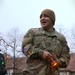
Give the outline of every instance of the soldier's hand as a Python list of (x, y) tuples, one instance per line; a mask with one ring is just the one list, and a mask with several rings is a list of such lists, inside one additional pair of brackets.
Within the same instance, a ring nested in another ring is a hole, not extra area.
[(48, 51), (44, 51), (43, 54), (43, 59), (47, 59), (45, 58), (50, 55), (51, 56), (52, 56)]

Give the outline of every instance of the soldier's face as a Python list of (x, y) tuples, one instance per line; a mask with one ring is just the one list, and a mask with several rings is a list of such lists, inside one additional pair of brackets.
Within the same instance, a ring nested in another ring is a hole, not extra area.
[(40, 16), (40, 23), (42, 27), (42, 28), (47, 30), (51, 27), (52, 29), (53, 25), (52, 20), (45, 14), (44, 14)]

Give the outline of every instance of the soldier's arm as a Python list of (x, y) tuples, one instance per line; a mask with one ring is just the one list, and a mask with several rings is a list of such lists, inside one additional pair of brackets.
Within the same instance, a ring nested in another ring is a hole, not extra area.
[(27, 56), (30, 57), (32, 55), (36, 55), (33, 57), (38, 57), (36, 56), (42, 57), (43, 51), (41, 49), (37, 48), (34, 47), (33, 42), (33, 36), (34, 34), (32, 29), (30, 29), (24, 37), (22, 43), (22, 51), (26, 57)]
[(62, 65), (59, 67), (63, 67), (64, 68), (68, 65), (70, 57), (70, 50), (67, 44), (67, 42), (65, 38), (63, 39), (65, 40), (61, 41), (62, 48), (61, 53), (61, 57), (58, 59), (61, 61)]

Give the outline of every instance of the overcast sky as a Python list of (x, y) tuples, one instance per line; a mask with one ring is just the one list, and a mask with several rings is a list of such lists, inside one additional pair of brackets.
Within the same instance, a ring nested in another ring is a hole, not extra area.
[(75, 20), (74, 22), (75, 18), (75, 0), (0, 0), (0, 32), (6, 32), (10, 29), (14, 27), (16, 27), (21, 28), (19, 29), (23, 32), (26, 32), (28, 29), (36, 27), (40, 27), (39, 16), (42, 10), (46, 8), (48, 8), (54, 10), (54, 11), (56, 15), (56, 22), (55, 27), (56, 25), (61, 23), (62, 24), (66, 27), (67, 27), (71, 28), (74, 23), (75, 25)]
[[(50, 9), (54, 10), (55, 14), (56, 14), (56, 18), (55, 27), (56, 27), (60, 28), (61, 26), (62, 24), (64, 28), (70, 29), (74, 24), (75, 26), (75, 0), (0, 0), (0, 33), (5, 33), (9, 31), (10, 29), (18, 27), (20, 30), (20, 31), (25, 32), (26, 32), (31, 28), (35, 28), (40, 27), (39, 17), (42, 10), (47, 8)], [(75, 53), (75, 50), (73, 50), (74, 51)], [(60, 27), (58, 27), (59, 25)]]

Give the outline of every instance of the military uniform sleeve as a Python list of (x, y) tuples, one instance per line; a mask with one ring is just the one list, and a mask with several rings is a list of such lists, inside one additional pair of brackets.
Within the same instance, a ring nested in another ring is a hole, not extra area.
[(25, 56), (30, 57), (33, 55), (35, 56), (33, 57), (42, 57), (43, 51), (41, 49), (37, 48), (34, 47), (33, 42), (33, 36), (34, 34), (32, 29), (30, 29), (24, 37), (22, 43), (22, 52), (23, 52)]
[(67, 67), (68, 63), (69, 63), (70, 55), (70, 50), (67, 44), (67, 42), (65, 38), (65, 36), (61, 42), (62, 48), (61, 53), (61, 57), (59, 59), (62, 63), (63, 64), (59, 67), (63, 68)]

